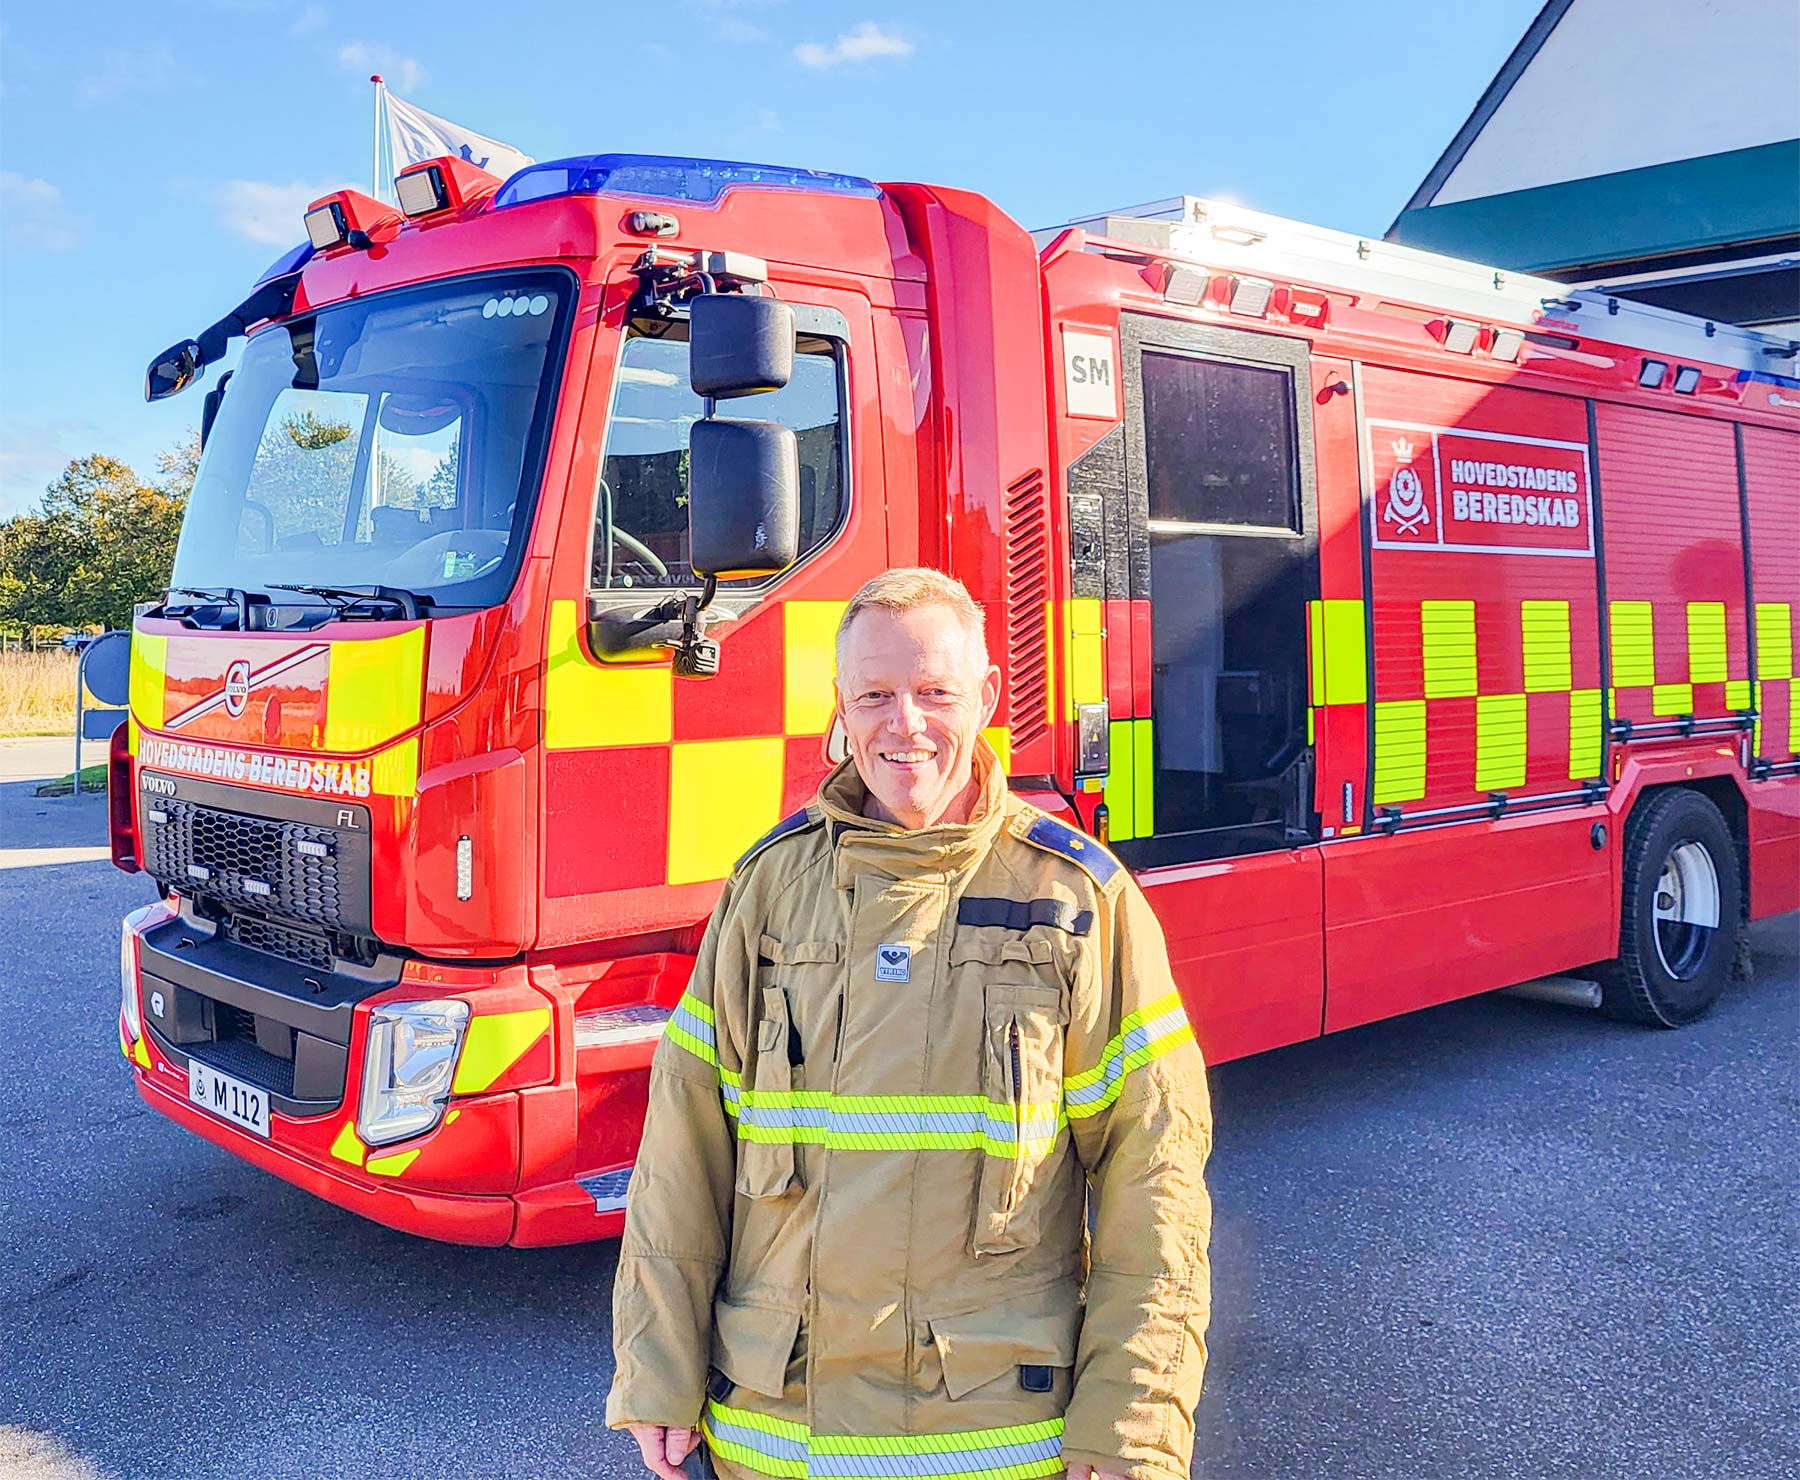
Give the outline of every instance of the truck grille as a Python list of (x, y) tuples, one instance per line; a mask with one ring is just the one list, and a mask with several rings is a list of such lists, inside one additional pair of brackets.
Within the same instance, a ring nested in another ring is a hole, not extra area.
[(250, 914), (226, 912), (223, 923), (226, 936), (240, 944), (307, 966), (326, 971), (332, 969), (333, 953), (328, 937), (296, 929)]
[(224, 1073), (283, 1097), (293, 1097), (295, 1086), (295, 1064), (291, 1058), (284, 1059), (259, 1048), (252, 1037), (229, 1037), (195, 1046), (195, 1051), (203, 1062)]
[(187, 893), (208, 896), (333, 929), (348, 929), (340, 886), (337, 830), (295, 821), (242, 815), (174, 797), (161, 797), (149, 805), (146, 817), (148, 841), (146, 867), (154, 876)]

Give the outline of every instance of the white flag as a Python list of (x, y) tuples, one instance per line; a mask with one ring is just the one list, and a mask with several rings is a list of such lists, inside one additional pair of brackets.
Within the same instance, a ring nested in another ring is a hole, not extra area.
[(397, 98), (391, 91), (384, 91), (389, 140), (393, 171), (397, 174), (411, 165), (444, 155), (459, 157), (503, 179), (533, 162), (532, 158), (503, 143), (453, 123)]

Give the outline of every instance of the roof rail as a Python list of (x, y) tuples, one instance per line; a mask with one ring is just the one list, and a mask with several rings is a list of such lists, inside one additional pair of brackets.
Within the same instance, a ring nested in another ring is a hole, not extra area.
[(1733, 325), (1703, 320), (1613, 294), (1396, 244), (1377, 236), (1361, 236), (1302, 223), (1203, 197), (1178, 196), (1075, 220), (1033, 234), (1041, 247), (1072, 226), (1111, 240), (1143, 247), (1150, 255), (1186, 258), (1223, 271), (1245, 272), (1515, 324), (1523, 328), (1556, 330), (1661, 356), (1727, 366), (1746, 372), (1792, 376), (1800, 344)]

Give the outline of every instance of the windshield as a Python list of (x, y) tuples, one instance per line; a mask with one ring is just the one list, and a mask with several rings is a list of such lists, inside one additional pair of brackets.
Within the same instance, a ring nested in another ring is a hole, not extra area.
[(388, 586), (430, 597), (436, 606), (475, 608), (504, 600), (525, 543), (575, 284), (564, 271), (544, 270), (482, 275), (347, 303), (261, 331), (247, 343), (206, 443), (177, 549), (172, 583), (178, 587), (267, 589), (274, 585)]

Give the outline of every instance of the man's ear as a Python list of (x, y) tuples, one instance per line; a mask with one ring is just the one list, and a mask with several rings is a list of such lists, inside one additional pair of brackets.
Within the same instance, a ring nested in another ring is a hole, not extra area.
[(998, 666), (990, 664), (981, 686), (981, 729), (989, 726), (996, 712), (1001, 691), (1002, 675)]

